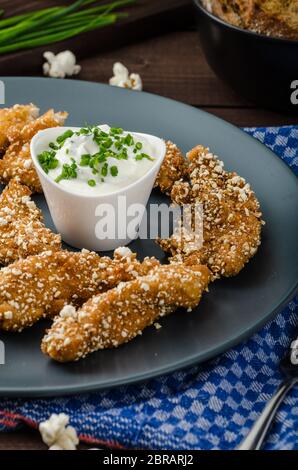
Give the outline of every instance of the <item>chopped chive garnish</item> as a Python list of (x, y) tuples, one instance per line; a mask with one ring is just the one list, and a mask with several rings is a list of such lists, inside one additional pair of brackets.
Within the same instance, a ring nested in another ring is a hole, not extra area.
[(104, 148), (110, 148), (113, 144), (113, 142), (111, 138), (109, 138), (105, 140), (102, 144)]
[(63, 164), (62, 171), (60, 175), (55, 179), (55, 182), (59, 183), (61, 180), (66, 179), (72, 179), (77, 178), (77, 167), (76, 163), (72, 163), (71, 165), (67, 164)]
[(68, 138), (72, 137), (74, 133), (73, 131), (69, 129), (70, 130), (68, 130), (64, 133), (62, 135), (58, 136), (56, 140), (59, 145), (60, 143), (60, 146), (62, 146), (67, 138)]
[(121, 128), (111, 128), (110, 131), (111, 134), (123, 134), (123, 129)]
[(117, 150), (121, 150), (123, 146), (123, 144), (121, 142), (117, 141), (115, 143), (115, 147)]
[(140, 153), (142, 154), (139, 154), (135, 156), (135, 160), (139, 161), (145, 159), (147, 159), (151, 161), (154, 161), (154, 158), (153, 158), (148, 155), (144, 153)]
[(108, 173), (108, 165), (109, 164), (105, 163), (102, 168), (101, 171), (101, 175), (104, 177), (106, 177)]
[(116, 166), (111, 166), (110, 168), (110, 172), (113, 177), (116, 177), (118, 174), (118, 167)]
[(49, 145), (50, 148), (54, 150), (58, 150), (59, 147), (54, 142), (50, 142)]
[(127, 153), (123, 152), (116, 157), (119, 159), (124, 159), (124, 160), (128, 159), (128, 157)]
[(89, 166), (90, 162), (91, 156), (90, 154), (85, 154), (81, 155), (81, 157), (80, 166)]
[(126, 145), (129, 146), (133, 145), (134, 141), (133, 136), (132, 138), (131, 134), (127, 134), (127, 135), (123, 140)]
[(53, 151), (44, 151), (39, 155), (38, 156), (38, 160), (45, 173), (48, 173), (50, 169), (51, 170), (57, 168), (57, 167), (59, 163), (58, 159), (55, 158), (56, 153)]
[(92, 179), (87, 180), (88, 185), (93, 187), (100, 181), (104, 182), (109, 173), (113, 177), (118, 176), (119, 170), (118, 165), (113, 165), (109, 166), (109, 158), (116, 160), (128, 160), (129, 156), (133, 152), (135, 161), (140, 161), (144, 159), (155, 161), (152, 157), (142, 151), (143, 147), (143, 143), (134, 139), (133, 135), (129, 133), (124, 133), (123, 128), (112, 128), (107, 132), (103, 131), (97, 126), (86, 125), (86, 127), (82, 128), (75, 133), (69, 129), (57, 138), (56, 142), (52, 142), (48, 145), (51, 150), (46, 151), (39, 155), (39, 162), (46, 173), (55, 168), (59, 165), (59, 161), (56, 157), (56, 153), (62, 148), (68, 138), (71, 140), (67, 142), (75, 143), (75, 139), (71, 139), (73, 135), (78, 136), (82, 135), (92, 139), (99, 149), (95, 154), (84, 154), (80, 155), (78, 163), (75, 158), (70, 156), (70, 148), (65, 148), (65, 154), (69, 156), (70, 162), (63, 164), (61, 173), (54, 181), (59, 182), (64, 179), (73, 179), (78, 177), (78, 167), (89, 167), (88, 171), (94, 175), (98, 175), (96, 179)]

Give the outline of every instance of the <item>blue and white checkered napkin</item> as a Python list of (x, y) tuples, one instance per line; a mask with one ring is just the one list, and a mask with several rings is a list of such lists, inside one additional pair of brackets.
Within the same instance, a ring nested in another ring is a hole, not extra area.
[[(153, 380), (144, 384), (127, 386), (103, 392), (60, 398), (27, 400), (21, 399), (0, 399), (0, 431), (13, 430), (24, 423), (34, 427), (52, 413), (67, 412), (83, 440), (115, 448), (174, 449), (233, 449), (247, 433), (261, 410), (279, 385), (281, 378), (278, 368), (279, 362), (287, 350), (292, 339), (297, 334), (298, 318), (298, 296), (272, 321), (257, 334), (247, 341), (201, 367), (197, 367)], [(280, 408), (266, 444), (266, 449), (298, 449), (298, 391), (297, 386), (287, 397)], [(297, 174), (298, 168), (298, 127), (244, 129), (250, 134), (264, 143), (289, 164)]]

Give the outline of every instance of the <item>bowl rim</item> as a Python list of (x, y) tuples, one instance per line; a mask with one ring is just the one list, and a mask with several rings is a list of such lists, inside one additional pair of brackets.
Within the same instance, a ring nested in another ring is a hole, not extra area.
[(298, 40), (293, 40), (285, 38), (272, 36), (266, 36), (266, 35), (249, 30), (247, 30), (231, 24), (223, 20), (207, 10), (202, 4), (200, 0), (192, 0), (194, 5), (204, 14), (214, 21), (227, 28), (235, 31), (255, 38), (259, 38), (270, 42), (289, 45), (294, 45), (298, 46)]

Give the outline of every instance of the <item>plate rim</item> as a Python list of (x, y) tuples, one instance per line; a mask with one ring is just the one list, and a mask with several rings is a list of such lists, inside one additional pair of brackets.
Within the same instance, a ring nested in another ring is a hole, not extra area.
[[(67, 385), (48, 387), (41, 386), (31, 388), (11, 387), (0, 386), (0, 397), (16, 397), (20, 398), (39, 397), (56, 397), (100, 391), (122, 386), (129, 386), (160, 377), (192, 366), (194, 367), (204, 363), (211, 359), (216, 357), (242, 342), (244, 340), (250, 337), (276, 316), (281, 309), (295, 296), (298, 291), (298, 278), (294, 284), (271, 311), (262, 316), (262, 318), (252, 326), (244, 328), (241, 332), (228, 339), (216, 348), (210, 348), (206, 351), (175, 363), (171, 365), (162, 367), (153, 372), (140, 373), (129, 378), (123, 379), (115, 379), (107, 381), (103, 384), (92, 382), (85, 385)], [(147, 95), (149, 98), (162, 99), (177, 104), (186, 108), (190, 108), (202, 115), (208, 116), (241, 133), (249, 140), (251, 140), (276, 159), (286, 168), (289, 176), (296, 178), (298, 187), (298, 179), (291, 167), (268, 147), (242, 129), (215, 115), (199, 108), (170, 98), (144, 91), (140, 92)], [(1, 76), (0, 79), (6, 80), (27, 81), (40, 81), (49, 82), (57, 79), (43, 77), (29, 76), (24, 77), (8, 76)], [(97, 87), (110, 89), (110, 85), (98, 82), (67, 79), (68, 82)], [(136, 91), (129, 90), (117, 87), (113, 87), (116, 93), (136, 93)]]

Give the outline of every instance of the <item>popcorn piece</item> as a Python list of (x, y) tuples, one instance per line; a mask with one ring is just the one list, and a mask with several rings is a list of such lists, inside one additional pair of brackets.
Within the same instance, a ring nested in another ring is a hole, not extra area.
[(70, 76), (77, 75), (81, 70), (81, 66), (76, 64), (76, 57), (71, 51), (67, 50), (62, 52), (61, 52), (56, 55), (52, 52), (48, 51), (43, 54), (44, 58), (48, 61), (43, 64), (43, 70), (44, 74), (54, 78), (65, 78), (66, 76)]
[(113, 72), (114, 76), (109, 81), (110, 85), (124, 88), (128, 88), (133, 90), (142, 91), (143, 87), (142, 80), (139, 74), (134, 73), (130, 74), (127, 68), (120, 62), (116, 62), (113, 67)]
[(52, 414), (49, 419), (39, 424), (39, 430), (41, 434), (43, 442), (49, 446), (49, 450), (76, 450), (76, 446), (79, 444), (79, 440), (77, 436), (76, 430), (71, 426), (69, 426), (69, 416), (63, 413), (57, 414)]

